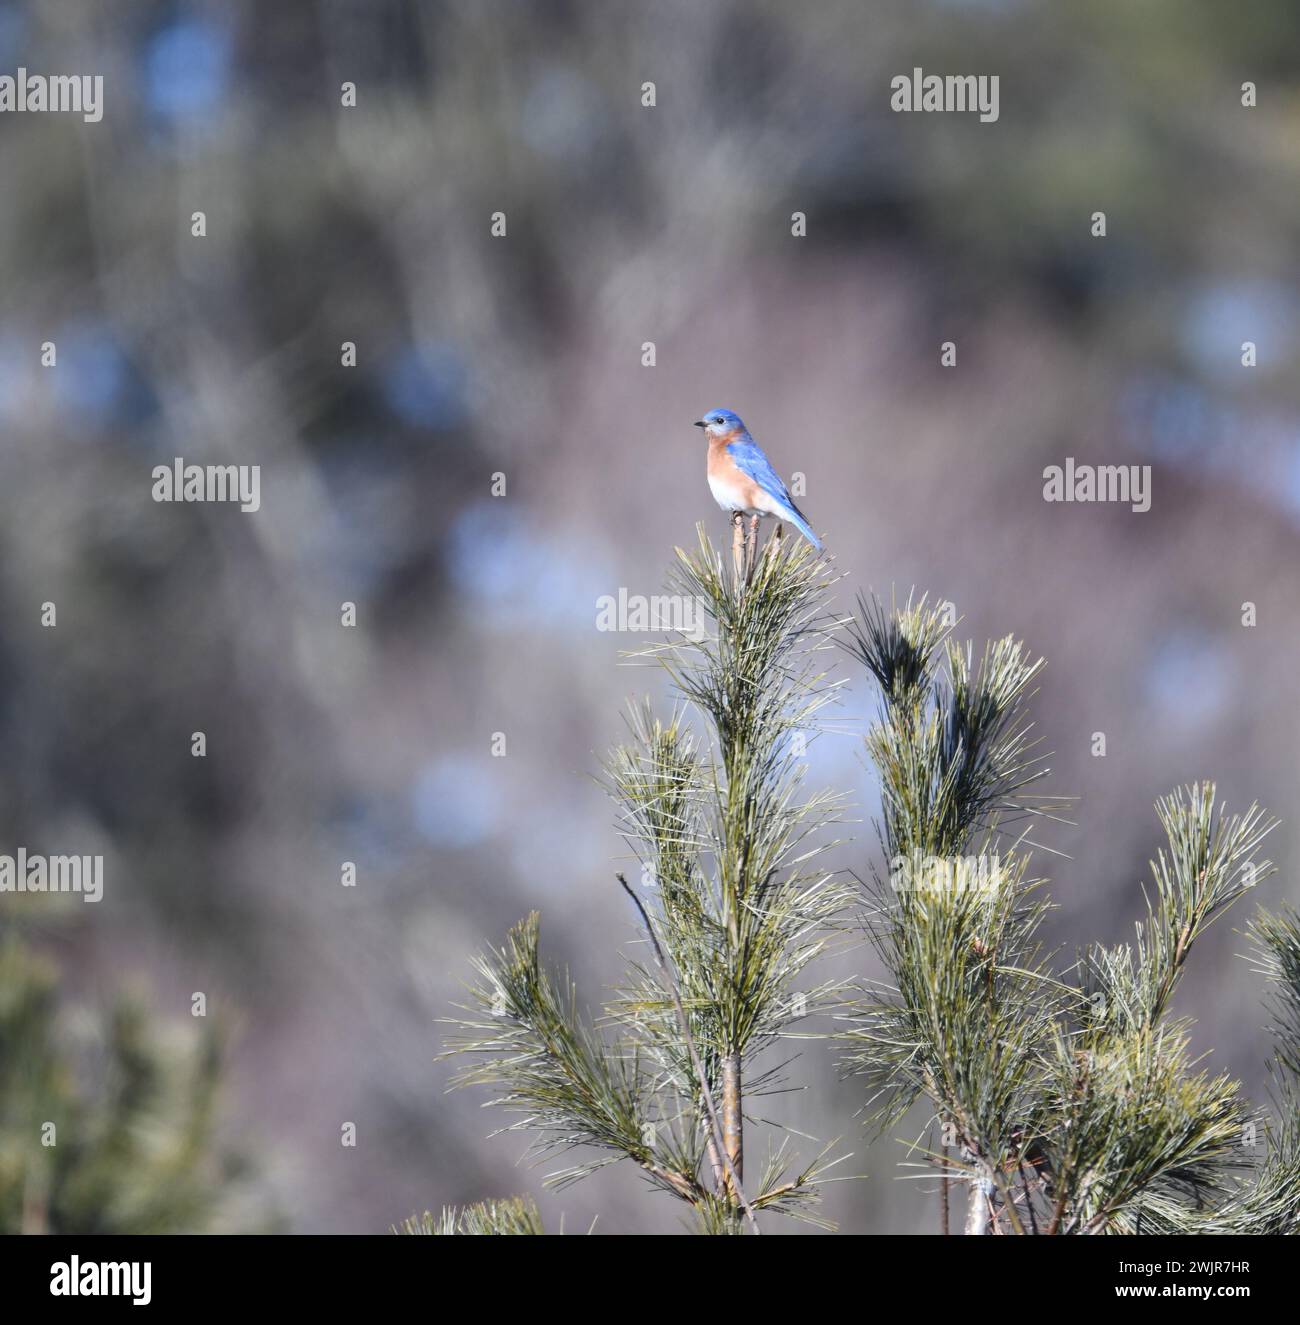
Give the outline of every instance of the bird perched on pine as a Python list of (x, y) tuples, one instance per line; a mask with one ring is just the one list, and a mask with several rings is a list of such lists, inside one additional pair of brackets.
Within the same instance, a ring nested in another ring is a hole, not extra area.
[(730, 409), (713, 409), (694, 424), (704, 429), (708, 440), (707, 477), (712, 494), (720, 507), (736, 516), (748, 515), (751, 519), (751, 538), (756, 538), (759, 518), (767, 516), (793, 524), (819, 551), (824, 546), (805, 517), (795, 504), (785, 484), (746, 428), (742, 419)]

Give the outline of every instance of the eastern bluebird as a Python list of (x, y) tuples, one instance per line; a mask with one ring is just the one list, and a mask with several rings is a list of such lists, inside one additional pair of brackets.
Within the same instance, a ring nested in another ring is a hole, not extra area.
[(819, 551), (823, 545), (793, 501), (787, 488), (759, 446), (753, 440), (739, 416), (729, 409), (713, 409), (694, 425), (705, 429), (709, 441), (707, 476), (712, 494), (720, 507), (734, 514), (750, 514), (755, 530), (759, 516), (772, 516), (793, 524)]

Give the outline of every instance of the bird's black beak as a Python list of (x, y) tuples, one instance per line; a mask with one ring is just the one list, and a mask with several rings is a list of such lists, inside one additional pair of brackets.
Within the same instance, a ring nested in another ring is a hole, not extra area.
[(703, 428), (707, 426), (706, 422), (702, 420), (694, 421), (694, 426)]

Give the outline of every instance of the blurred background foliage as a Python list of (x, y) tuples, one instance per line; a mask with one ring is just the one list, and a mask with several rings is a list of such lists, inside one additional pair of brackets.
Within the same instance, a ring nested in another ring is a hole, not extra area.
[(166, 1233), (180, 1231), (270, 1231), (276, 1226), (242, 1157), (216, 1145), (214, 1127), (222, 1054), (221, 1033), (196, 1020), (203, 1029), (189, 1034), (153, 1026), (141, 998), (123, 997), (100, 1018), (59, 1009), (57, 968), (10, 937), (0, 952), (0, 1233)]
[[(657, 592), (672, 548), (715, 519), (693, 420), (716, 404), (739, 410), (782, 472), (806, 474), (805, 508), (857, 588), (923, 587), (957, 605), (966, 635), (1019, 637), (1049, 660), (1036, 710), (1060, 791), (1082, 799), (1052, 841), (1053, 936), (1122, 942), (1142, 909), (1137, 868), (1157, 842), (1149, 804), (1173, 784), (1213, 776), (1230, 804), (1260, 800), (1282, 816), (1270, 902), (1296, 893), (1295, 658), (1300, 641), (1300, 308), (1300, 10), (1285, 0), (880, 0), (760, 0), (171, 3), (0, 2), (0, 69), (104, 74), (105, 119), (7, 114), (0, 136), (0, 848), (105, 853), (105, 900), (38, 909), (1, 898), (0, 921), (53, 962), (69, 1004), (109, 1014), (121, 985), (141, 975), (159, 1025), (187, 1016), (193, 990), (237, 1022), (221, 1126), (233, 1143), (257, 1140), (257, 1179), (298, 1231), (376, 1231), (404, 1214), (531, 1188), (548, 1227), (677, 1228), (619, 1173), (543, 1197), (468, 1098), (445, 1098), (434, 1020), (457, 995), (466, 956), (534, 907), (591, 1002), (622, 967), (614, 948), (633, 931), (612, 877), (622, 847), (591, 773), (619, 734), (624, 695), (659, 682), (615, 665), (640, 640), (594, 629), (599, 595)], [(1216, 1066), (1263, 1090), (1263, 993), (1224, 926), (1178, 1000)], [(893, 1177), (892, 1155), (854, 1158), (866, 1182), (839, 1184), (829, 1214), (857, 1231), (932, 1229), (932, 1198)], [(152, 503), (149, 470), (173, 459), (262, 465), (262, 511)], [(1043, 503), (1042, 469), (1065, 460), (1153, 465), (1152, 511)], [(891, 113), (889, 79), (913, 69), (1000, 75), (1001, 118)], [(858, 1095), (815, 1044), (800, 1067), (816, 1087), (779, 1105), (804, 1132), (856, 1138)], [(876, 798), (857, 751), (871, 689), (855, 681), (843, 704), (845, 734), (812, 747), (811, 782), (851, 791), (869, 820)], [(870, 831), (840, 859), (865, 873)], [(359, 628), (339, 628), (342, 601), (358, 602)], [(192, 731), (208, 732), (208, 758), (190, 757)], [(342, 860), (357, 862), (358, 887), (339, 887)], [(1259, 367), (1240, 367), (1242, 341), (1259, 344)], [(958, 343), (957, 368), (939, 368), (943, 340)]]

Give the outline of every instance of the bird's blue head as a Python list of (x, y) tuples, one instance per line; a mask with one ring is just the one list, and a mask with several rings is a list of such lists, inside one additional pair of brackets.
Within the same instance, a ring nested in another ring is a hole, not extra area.
[(708, 411), (695, 425), (704, 429), (707, 435), (714, 438), (726, 437), (745, 430), (745, 425), (736, 413), (728, 409), (719, 408)]

